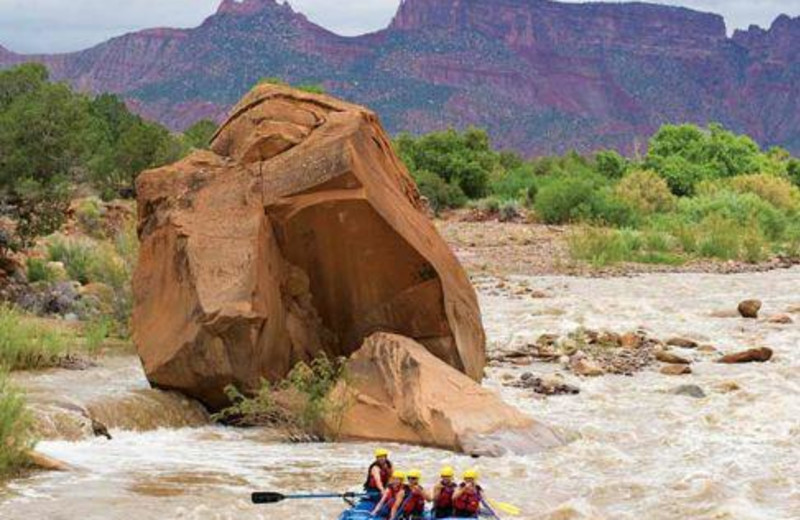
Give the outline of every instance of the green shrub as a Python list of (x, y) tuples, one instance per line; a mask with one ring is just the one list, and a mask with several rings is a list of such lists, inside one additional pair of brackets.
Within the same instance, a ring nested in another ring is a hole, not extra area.
[(46, 327), (35, 320), (25, 316), (8, 305), (2, 305), (0, 309), (0, 366), (4, 366), (12, 370), (19, 370), (43, 368), (54, 366), (62, 356), (67, 353), (67, 344), (62, 335)]
[(736, 221), (726, 218), (718, 214), (713, 214), (705, 218), (698, 227), (698, 233), (699, 237), (697, 250), (701, 256), (726, 260), (738, 259), (740, 252), (740, 233), (742, 228)]
[(589, 179), (577, 177), (559, 177), (551, 180), (540, 188), (535, 200), (534, 207), (539, 217), (547, 224), (561, 224), (576, 220), (581, 216), (581, 210), (591, 204), (592, 199), (595, 195), (596, 183)]
[(26, 407), (24, 397), (11, 383), (6, 369), (0, 367), (0, 476), (9, 475), (25, 464), (28, 460), (28, 454), (35, 444), (32, 434), (32, 421)]
[(29, 257), (26, 261), (27, 278), (30, 283), (44, 282), (49, 283), (56, 281), (57, 273), (48, 266), (48, 261), (38, 258)]
[(572, 258), (587, 261), (595, 267), (602, 267), (633, 259), (635, 251), (639, 249), (640, 245), (635, 234), (631, 232), (627, 232), (606, 228), (590, 227), (586, 226), (577, 228), (568, 236), (568, 244)]
[(461, 207), (466, 203), (467, 199), (460, 187), (456, 185), (447, 183), (440, 177), (426, 170), (422, 170), (414, 173), (414, 177), (420, 192), (428, 201), (432, 210), (437, 214), (444, 209)]
[(780, 241), (788, 227), (789, 221), (787, 216), (771, 204), (753, 193), (740, 194), (728, 191), (721, 191), (713, 195), (680, 200), (678, 207), (680, 214), (690, 222), (697, 223), (703, 223), (708, 217), (716, 216), (742, 229), (749, 225), (755, 225), (759, 227), (767, 238), (772, 241)]
[(629, 206), (634, 208), (640, 213), (647, 215), (660, 212), (666, 212), (671, 210), (675, 207), (676, 199), (665, 180), (652, 171), (646, 170), (637, 170), (625, 176), (617, 185), (614, 190), (615, 196)]
[(323, 354), (317, 357), (310, 363), (298, 363), (291, 371), (284, 382), (284, 386), (297, 392), (304, 397), (306, 402), (303, 410), (298, 418), (301, 426), (307, 430), (312, 430), (318, 427), (323, 419), (332, 415), (340, 415), (344, 413), (347, 403), (335, 403), (328, 399), (329, 395), (338, 382), (347, 379), (346, 358), (332, 360)]
[(80, 201), (76, 209), (76, 217), (81, 230), (88, 235), (98, 237), (102, 237), (103, 233), (102, 224), (102, 212), (100, 200), (93, 198), (87, 198)]
[(297, 89), (308, 93), (317, 94), (325, 94), (326, 91), (323, 85), (319, 84), (304, 84), (296, 86)]
[(278, 407), (273, 396), (273, 386), (263, 378), (257, 393), (251, 397), (246, 396), (233, 385), (229, 385), (224, 390), (231, 405), (210, 417), (213, 421), (232, 426), (246, 427), (272, 425), (286, 422), (286, 416)]
[(60, 235), (56, 235), (50, 239), (47, 245), (48, 257), (49, 261), (63, 263), (71, 279), (78, 281), (82, 284), (86, 284), (90, 282), (91, 278), (91, 272), (95, 255), (94, 250), (95, 246), (91, 241), (82, 239), (72, 239)]
[(595, 157), (596, 170), (601, 175), (609, 179), (619, 179), (624, 176), (629, 166), (627, 159), (622, 156), (617, 152), (613, 150), (605, 150), (597, 153)]
[(521, 204), (514, 200), (505, 200), (501, 205), (499, 209), (499, 220), (502, 222), (508, 222), (513, 220), (521, 216)]
[(531, 165), (524, 165), (519, 167), (496, 174), (492, 180), (490, 188), (493, 195), (501, 199), (508, 200), (521, 200), (527, 205), (531, 204), (535, 199), (536, 194), (538, 190), (537, 183), (537, 179), (532, 170)]
[(794, 212), (800, 210), (800, 188), (792, 184), (788, 179), (767, 174), (753, 174), (735, 177), (730, 180), (730, 185), (734, 192), (743, 194), (750, 193), (754, 194), (758, 196), (780, 210)]
[(86, 349), (90, 355), (96, 355), (109, 337), (112, 329), (112, 323), (110, 318), (105, 316), (101, 316), (95, 318), (84, 324), (84, 334)]

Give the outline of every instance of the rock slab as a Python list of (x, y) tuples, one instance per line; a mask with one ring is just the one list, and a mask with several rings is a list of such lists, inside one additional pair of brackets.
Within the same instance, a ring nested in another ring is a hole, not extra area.
[(405, 337), (384, 333), (377, 333), (366, 340), (362, 348), (352, 356), (348, 364), (349, 383), (342, 383), (333, 391), (332, 400), (350, 399), (351, 405), (340, 420), (329, 419), (328, 427), (345, 439), (380, 441), (387, 440), (436, 447), (479, 455), (501, 455), (507, 452), (522, 454), (559, 445), (562, 441), (557, 434), (501, 400), (499, 396), (435, 357), (422, 345)]
[(333, 98), (263, 83), (244, 97), (214, 137), (210, 151), (198, 151), (178, 163), (141, 174), (137, 182), (140, 256), (134, 279), (133, 337), (148, 378), (155, 387), (179, 391), (217, 409), (228, 404), (223, 389), (232, 383), (246, 392), (256, 391), (261, 379), (280, 380), (300, 361), (308, 361), (322, 353), (332, 357), (351, 355), (372, 332), (388, 331), (413, 338), (439, 359), (476, 381), (481, 379), (485, 362), (485, 340), (476, 295), (462, 267), (426, 215), (419, 192), (373, 112)]

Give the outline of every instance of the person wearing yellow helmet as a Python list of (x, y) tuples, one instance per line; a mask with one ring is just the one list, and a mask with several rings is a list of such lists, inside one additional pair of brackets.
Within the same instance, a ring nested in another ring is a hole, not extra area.
[(384, 491), (379, 502), (370, 514), (375, 517), (382, 518), (395, 519), (398, 510), (405, 501), (409, 491), (405, 483), (406, 475), (403, 471), (394, 470)]
[(484, 498), (483, 490), (477, 482), (479, 475), (476, 469), (468, 469), (463, 474), (463, 481), (453, 495), (453, 516), (457, 518), (477, 518)]
[(424, 518), (426, 502), (431, 501), (431, 497), (421, 484), (422, 472), (413, 468), (407, 474), (408, 483), (407, 488), (407, 495), (396, 512), (393, 509), (391, 518), (396, 518), (406, 520), (418, 520)]
[(454, 479), (455, 473), (452, 467), (446, 466), (440, 472), (440, 481), (434, 486), (432, 496), (433, 507), (432, 514), (434, 519), (448, 518), (453, 516), (453, 496), (457, 488), (457, 485)]
[(366, 480), (364, 484), (364, 488), (367, 493), (376, 497), (382, 496), (393, 472), (393, 466), (389, 458), (389, 452), (385, 449), (379, 448), (374, 451), (375, 459), (369, 467)]

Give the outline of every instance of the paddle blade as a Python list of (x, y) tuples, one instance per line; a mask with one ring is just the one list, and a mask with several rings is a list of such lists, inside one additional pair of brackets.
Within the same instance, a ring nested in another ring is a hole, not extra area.
[(285, 499), (285, 495), (280, 493), (270, 492), (254, 492), (251, 497), (253, 504), (263, 504), (276, 503), (281, 501)]
[(513, 516), (517, 516), (521, 514), (521, 509), (511, 504), (502, 502), (498, 502), (490, 500), (491, 505), (496, 508), (505, 513), (509, 514)]

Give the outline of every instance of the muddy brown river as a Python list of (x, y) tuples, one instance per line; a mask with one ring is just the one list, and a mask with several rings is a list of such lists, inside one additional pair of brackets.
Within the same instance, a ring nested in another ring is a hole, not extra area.
[[(481, 304), (491, 349), (498, 351), (532, 340), (544, 333), (567, 333), (579, 327), (623, 332), (644, 326), (654, 337), (688, 336), (728, 352), (754, 346), (771, 346), (776, 355), (770, 363), (731, 366), (713, 363), (711, 357), (689, 352), (695, 359), (693, 376), (673, 377), (660, 374), (655, 367), (635, 375), (580, 379), (567, 375), (567, 381), (581, 387), (581, 395), (544, 398), (500, 385), (504, 373), (550, 373), (559, 365), (543, 364), (517, 368), (490, 368), (485, 384), (500, 391), (505, 399), (573, 439), (563, 447), (522, 457), (472, 460), (443, 451), (390, 445), (396, 464), (420, 467), (430, 479), (443, 463), (463, 468), (476, 463), (491, 497), (521, 506), (524, 519), (709, 519), (795, 520), (800, 518), (800, 314), (792, 314), (795, 324), (777, 325), (760, 321), (710, 317), (711, 312), (734, 308), (741, 299), (754, 297), (764, 301), (763, 316), (794, 311), (800, 306), (800, 268), (765, 273), (736, 275), (670, 274), (604, 279), (555, 277), (511, 278), (510, 286), (522, 282), (553, 295), (537, 300), (493, 289), (495, 282), (481, 284)], [(149, 390), (135, 357), (105, 359), (102, 366), (87, 372), (53, 372), (17, 375), (18, 382), (27, 389), (37, 414), (47, 418), (47, 439), (37, 449), (75, 467), (66, 473), (40, 473), (8, 483), (0, 492), (0, 519), (281, 519), (335, 519), (343, 506), (337, 501), (290, 502), (258, 507), (249, 504), (250, 491), (342, 491), (358, 489), (374, 444), (283, 444), (267, 430), (236, 430), (208, 425), (201, 409), (186, 399)], [(78, 417), (84, 408), (110, 425), (114, 440), (90, 437)], [(670, 393), (681, 384), (698, 384), (707, 395), (699, 400)]]

